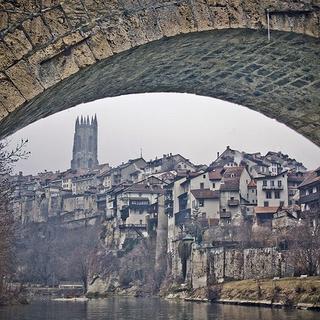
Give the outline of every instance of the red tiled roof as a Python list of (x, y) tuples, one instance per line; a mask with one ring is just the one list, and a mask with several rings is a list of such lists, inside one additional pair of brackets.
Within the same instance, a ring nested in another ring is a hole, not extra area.
[(245, 168), (243, 167), (237, 166), (239, 167), (234, 167), (226, 168), (226, 171), (224, 172), (222, 182), (221, 180), (220, 190), (225, 191), (237, 191), (239, 190), (240, 178), (242, 173)]
[(196, 199), (219, 199), (220, 195), (220, 192), (216, 190), (217, 191), (213, 191), (209, 189), (193, 189), (195, 190), (191, 190), (191, 192)]
[(255, 181), (253, 180), (252, 179), (248, 185), (248, 187), (256, 188), (257, 186)]
[(209, 172), (209, 179), (212, 180), (220, 180), (222, 179), (222, 175), (224, 168), (222, 167), (218, 167)]

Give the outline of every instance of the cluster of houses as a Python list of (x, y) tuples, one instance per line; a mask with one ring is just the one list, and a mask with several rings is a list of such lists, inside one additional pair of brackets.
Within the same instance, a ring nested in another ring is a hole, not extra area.
[(90, 119), (77, 119), (76, 125), (71, 169), (64, 172), (46, 172), (25, 176), (21, 173), (10, 177), (15, 190), (12, 199), (15, 218), (24, 224), (33, 222), (37, 223), (44, 222), (62, 224), (72, 227), (86, 224), (107, 223), (113, 234), (119, 233), (117, 247), (122, 247), (127, 234), (145, 237), (156, 228), (160, 213), (167, 218), (169, 243), (175, 240), (184, 228), (187, 222), (193, 221), (205, 228), (222, 225), (231, 225), (240, 226), (245, 222), (249, 222), (254, 226), (265, 226), (269, 228), (287, 227), (307, 215), (316, 221), (320, 205), (320, 168), (314, 171), (307, 171), (303, 164), (280, 152), (269, 152), (265, 155), (258, 153), (247, 153), (234, 150), (228, 146), (209, 166), (194, 164), (180, 154), (165, 154), (160, 158), (148, 161), (142, 158), (133, 159), (116, 167), (111, 167), (107, 164), (97, 164), (97, 117)]
[(14, 187), (13, 202), (15, 217), (23, 223), (36, 222), (55, 222), (72, 226), (101, 221), (113, 221), (113, 227), (125, 232), (130, 229), (146, 236), (157, 224), (157, 216), (160, 209), (158, 205), (159, 197), (164, 197), (164, 212), (168, 218), (169, 232), (173, 241), (184, 222), (193, 219), (205, 227), (230, 224), (240, 225), (245, 221), (251, 221), (253, 225), (262, 225), (273, 227), (279, 225), (284, 226), (299, 220), (303, 212), (318, 211), (320, 199), (320, 169), (310, 172), (300, 163), (279, 152), (269, 152), (264, 156), (259, 153), (250, 154), (228, 148), (208, 166), (192, 164), (189, 160), (178, 154), (168, 154), (158, 159), (146, 161), (142, 158), (134, 159), (113, 168), (107, 164), (99, 165), (92, 169), (71, 169), (64, 172), (47, 172), (26, 176), (21, 173), (11, 177)]

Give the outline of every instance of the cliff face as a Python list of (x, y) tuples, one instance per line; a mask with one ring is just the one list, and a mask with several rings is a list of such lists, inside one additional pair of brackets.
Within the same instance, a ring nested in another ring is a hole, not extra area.
[(155, 294), (157, 290), (155, 274), (154, 270), (155, 264), (155, 239), (153, 237), (146, 239), (127, 239), (125, 248), (121, 250), (115, 250), (102, 243), (91, 267), (87, 295), (90, 296), (104, 296), (112, 294), (142, 296)]

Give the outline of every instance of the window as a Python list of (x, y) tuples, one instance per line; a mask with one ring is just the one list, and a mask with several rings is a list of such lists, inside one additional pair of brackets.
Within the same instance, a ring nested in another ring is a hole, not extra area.
[(268, 191), (266, 193), (266, 197), (267, 199), (271, 199), (272, 197), (272, 192)]
[(92, 152), (93, 150), (93, 138), (91, 135), (89, 138), (89, 144), (88, 142), (89, 147), (89, 151)]
[(267, 180), (263, 180), (263, 186), (267, 186)]
[(200, 183), (200, 189), (204, 189), (204, 183)]
[(199, 207), (203, 207), (204, 205), (204, 199), (199, 199)]
[(276, 199), (280, 199), (280, 191), (275, 191), (275, 197)]
[(268, 207), (269, 206), (269, 202), (267, 201), (264, 202), (264, 207)]
[(281, 187), (282, 185), (282, 181), (280, 180), (278, 180), (278, 187)]
[(203, 178), (206, 178), (206, 175), (203, 175)]
[(280, 201), (280, 207), (283, 207), (284, 205), (284, 201)]
[(231, 200), (234, 200), (234, 197), (231, 197)]
[(215, 183), (212, 183), (212, 187), (215, 188)]
[(140, 220), (140, 225), (142, 225), (142, 220)]
[(255, 191), (254, 189), (251, 190), (253, 194)]
[(271, 186), (274, 186), (275, 185), (273, 179), (271, 182)]

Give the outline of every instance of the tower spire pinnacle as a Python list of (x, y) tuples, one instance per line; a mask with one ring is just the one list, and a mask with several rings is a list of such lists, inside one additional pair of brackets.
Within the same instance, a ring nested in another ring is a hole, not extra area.
[(84, 169), (87, 170), (92, 170), (99, 164), (97, 154), (98, 153), (97, 146), (97, 133), (98, 129), (97, 124), (97, 118), (95, 114), (94, 118), (92, 115), (81, 115), (76, 118), (75, 124), (75, 128), (73, 148), (73, 156), (71, 162), (71, 169), (74, 170)]

